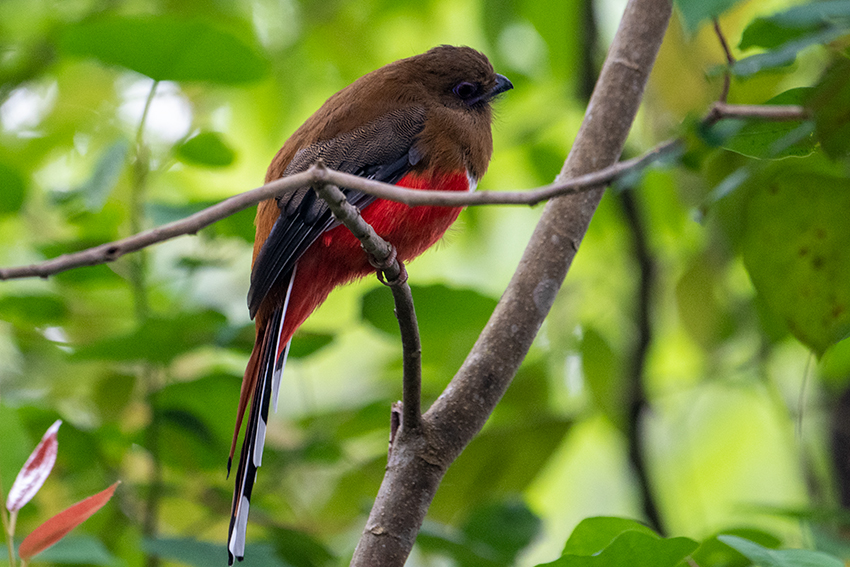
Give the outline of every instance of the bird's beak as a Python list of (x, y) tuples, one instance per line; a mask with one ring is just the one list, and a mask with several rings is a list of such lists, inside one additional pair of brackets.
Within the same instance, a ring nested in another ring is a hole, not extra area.
[(513, 85), (511, 81), (505, 76), (500, 74), (496, 74), (496, 84), (490, 91), (487, 96), (488, 100), (492, 100), (494, 98), (498, 95), (507, 91), (513, 89)]

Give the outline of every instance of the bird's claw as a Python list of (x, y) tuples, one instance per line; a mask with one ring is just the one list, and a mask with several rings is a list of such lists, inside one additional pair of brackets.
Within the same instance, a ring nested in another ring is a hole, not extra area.
[[(403, 263), (397, 260), (397, 253), (396, 248), (392, 245), (389, 256), (382, 261), (378, 259), (373, 255), (369, 255), (369, 262), (376, 269), (378, 279), (385, 285), (389, 286), (402, 284), (407, 282), (408, 278), (407, 272)], [(385, 276), (387, 271), (393, 269), (397, 264), (399, 273), (395, 278), (391, 279)]]

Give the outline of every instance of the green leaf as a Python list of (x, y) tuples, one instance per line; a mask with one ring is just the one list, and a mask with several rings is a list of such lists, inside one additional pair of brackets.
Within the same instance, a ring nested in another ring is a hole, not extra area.
[(224, 316), (214, 311), (199, 312), (184, 312), (172, 318), (151, 318), (132, 333), (122, 336), (111, 338), (92, 344), (78, 347), (71, 358), (78, 359), (101, 359), (127, 361), (136, 360), (164, 363), (170, 362), (174, 358), (197, 347), (214, 343), (218, 330), (224, 326), (226, 320)]
[(8, 296), (0, 298), (0, 320), (8, 321), (27, 326), (42, 326), (56, 323), (67, 316), (68, 310), (65, 303), (57, 297), (52, 295), (26, 295), (24, 296)]
[(845, 34), (847, 30), (831, 27), (818, 32), (800, 37), (784, 43), (775, 49), (736, 61), (731, 69), (732, 73), (739, 77), (748, 77), (763, 71), (777, 71), (790, 66), (796, 59), (799, 52), (813, 45), (829, 43)]
[(60, 48), (70, 55), (95, 57), (105, 64), (119, 65), (141, 73), (155, 80), (191, 81), (198, 80), (229, 84), (255, 81), (264, 77), (268, 71), (268, 63), (259, 53), (256, 47), (229, 33), (216, 28), (201, 20), (178, 19), (170, 16), (142, 17), (125, 17), (111, 16), (100, 19), (85, 21), (67, 28), (60, 38)]
[(617, 517), (601, 517), (585, 518), (575, 527), (564, 547), (561, 555), (594, 555), (609, 545), (615, 538), (628, 531), (635, 531), (658, 538), (659, 537), (653, 530), (636, 520)]
[(459, 567), (498, 567), (514, 564), (517, 554), (528, 546), (540, 530), (541, 522), (522, 502), (512, 500), (504, 502), (482, 504), (475, 508), (465, 522), (461, 530), (456, 530), (430, 522), (425, 525), (417, 538), (417, 543), (423, 550), (451, 557)]
[(462, 528), (468, 542), (475, 548), (486, 548), (489, 554), (500, 566), (513, 564), (518, 554), (529, 545), (541, 529), (541, 521), (522, 501), (510, 500), (510, 501), (486, 504), (474, 509)]
[[(147, 553), (165, 559), (178, 562), (195, 567), (208, 567), (212, 565), (225, 564), (227, 556), (227, 551), (224, 544), (215, 544), (188, 538), (174, 538), (170, 539), (162, 538), (155, 539), (145, 538), (142, 543), (142, 549)], [(255, 544), (246, 546), (244, 565), (261, 565), (269, 567), (291, 567), (276, 556), (274, 549), (271, 544)]]
[(78, 564), (89, 565), (116, 565), (118, 561), (99, 540), (91, 536), (81, 535), (77, 536), (64, 538), (48, 549), (38, 554), (38, 563)]
[(330, 334), (303, 332), (297, 332), (291, 343), (290, 350), (288, 356), (292, 358), (301, 358), (306, 357), (323, 348), (334, 341), (334, 335)]
[[(456, 289), (441, 285), (426, 286), (411, 286), (422, 341), (423, 357), (431, 362), (437, 357), (447, 365), (455, 366), (465, 358), (496, 306), (496, 300), (469, 289)], [(391, 292), (384, 288), (377, 288), (364, 295), (362, 301), (362, 314), (364, 319), (380, 330), (398, 337), (399, 331)]]
[(755, 47), (771, 49), (804, 35), (811, 34), (829, 27), (842, 27), (846, 29), (850, 24), (850, 3), (846, 0), (829, 0), (831, 1), (810, 2), (767, 17), (760, 17), (753, 20), (744, 31), (738, 47), (743, 50)]
[(685, 24), (686, 29), (691, 33), (695, 32), (703, 21), (717, 17), (740, 1), (741, 0), (677, 0), (676, 3), (679, 9), (681, 17)]
[[(547, 415), (541, 410), (538, 415), (527, 416), (524, 422), (511, 421), (483, 430), (468, 446), (448, 470), (429, 511), (430, 518), (447, 521), (461, 509), (523, 492), (550, 460), (552, 454), (561, 443), (572, 425), (572, 421), (558, 417)], [(518, 459), (506, 459), (505, 455), (523, 455)]]
[(336, 564), (336, 556), (324, 545), (312, 536), (304, 532), (292, 529), (277, 527), (271, 530), (271, 539), (274, 543), (277, 555), (293, 567), (319, 567), (327, 565)]
[(781, 168), (770, 177), (763, 177), (755, 189), (746, 208), (745, 228), (742, 242), (744, 262), (755, 287), (769, 308), (782, 317), (792, 334), (820, 356), (830, 346), (850, 334), (850, 241), (850, 225), (847, 221), (847, 213), (850, 209), (850, 180)]
[(18, 212), (23, 204), (26, 191), (26, 184), (24, 179), (18, 171), (12, 167), (4, 163), (0, 163), (0, 215), (14, 213)]
[(235, 152), (224, 140), (221, 134), (214, 132), (202, 132), (176, 146), (175, 154), (178, 159), (186, 163), (212, 167), (225, 167), (231, 165), (235, 159)]
[[(813, 134), (812, 121), (788, 121), (776, 122), (753, 118), (745, 120), (736, 120), (739, 126), (736, 133), (723, 143), (723, 147), (749, 157), (779, 159), (790, 156), (803, 157), (811, 154), (815, 149), (817, 142)], [(809, 88), (795, 88), (782, 93), (764, 103), (766, 105), (804, 105), (815, 89)]]
[(698, 256), (684, 271), (676, 284), (675, 292), (679, 316), (683, 326), (700, 345), (709, 350), (723, 337), (728, 334), (730, 324), (724, 303), (718, 299), (722, 296), (722, 285), (720, 271), (714, 262), (703, 256)]
[(837, 558), (822, 552), (809, 550), (793, 549), (776, 550), (767, 548), (737, 536), (729, 535), (719, 535), (718, 539), (736, 550), (761, 567), (844, 567), (844, 562)]
[(593, 328), (587, 328), (583, 334), (580, 347), (582, 358), (582, 369), (588, 386), (594, 400), (603, 412), (613, 423), (619, 427), (623, 426), (626, 411), (621, 367), (617, 355), (601, 334)]
[(643, 533), (639, 531), (629, 530), (616, 537), (610, 544), (597, 554), (589, 556), (581, 555), (565, 555), (553, 562), (545, 564), (545, 567), (674, 567), (688, 556), (699, 545), (695, 541), (682, 537), (666, 539), (661, 539), (656, 535)]
[[(692, 554), (692, 558), (696, 564), (705, 567), (712, 566), (735, 567), (748, 567), (751, 563), (745, 556), (720, 541), (716, 535), (703, 541), (698, 549)], [(724, 530), (724, 534), (738, 536), (759, 544), (767, 548), (775, 548), (779, 546), (780, 540), (772, 535), (754, 529), (744, 528), (730, 530)]]
[(850, 151), (850, 61), (842, 59), (829, 68), (811, 95), (809, 103), (814, 111), (817, 136), (824, 150), (831, 158), (835, 159), (846, 156)]
[(117, 184), (122, 171), (124, 167), (129, 149), (129, 143), (125, 140), (118, 140), (106, 149), (98, 161), (90, 178), (69, 194), (82, 196), (87, 210), (94, 213), (101, 211), (108, 197)]
[(239, 376), (227, 374), (215, 374), (191, 381), (169, 384), (157, 393), (154, 400), (155, 407), (162, 417), (160, 457), (166, 464), (176, 464), (193, 470), (200, 468), (220, 469), (224, 463), (224, 457), (231, 441), (234, 423), (221, 417), (223, 408), (232, 407), (235, 415), (241, 380)]
[[(248, 207), (214, 223), (203, 230), (216, 235), (236, 237), (253, 244), (255, 234), (254, 220), (257, 212), (256, 207)], [(220, 201), (204, 201), (178, 205), (155, 202), (147, 204), (145, 208), (147, 214), (152, 221), (157, 226), (180, 220), (218, 203)]]

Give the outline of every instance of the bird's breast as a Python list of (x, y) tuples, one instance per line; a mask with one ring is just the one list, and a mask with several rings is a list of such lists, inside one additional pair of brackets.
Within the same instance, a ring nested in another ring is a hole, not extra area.
[[(456, 219), (462, 209), (458, 207), (422, 206), (411, 207), (401, 203), (378, 199), (365, 209), (362, 213), (364, 220), (371, 225), (380, 236), (395, 246), (400, 260), (409, 261), (437, 242)], [(472, 177), (464, 171), (449, 174), (441, 173), (426, 175), (411, 172), (396, 183), (400, 186), (420, 190), (468, 191), (474, 188)], [(364, 273), (368, 273), (371, 269), (365, 258), (358, 242), (344, 226), (338, 226), (324, 234), (321, 239), (323, 246), (340, 250), (348, 250)]]

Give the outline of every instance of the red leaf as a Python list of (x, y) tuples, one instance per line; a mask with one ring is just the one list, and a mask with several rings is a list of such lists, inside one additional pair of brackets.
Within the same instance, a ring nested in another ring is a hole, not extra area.
[(28, 559), (56, 543), (74, 528), (86, 520), (108, 502), (120, 481), (118, 481), (103, 491), (87, 498), (75, 504), (49, 519), (37, 528), (23, 540), (19, 547), (18, 554), (21, 559)]
[(8, 494), (6, 508), (11, 512), (17, 511), (33, 498), (49, 475), (55, 463), (58, 449), (57, 433), (62, 421), (57, 419), (48, 429), (18, 474)]

